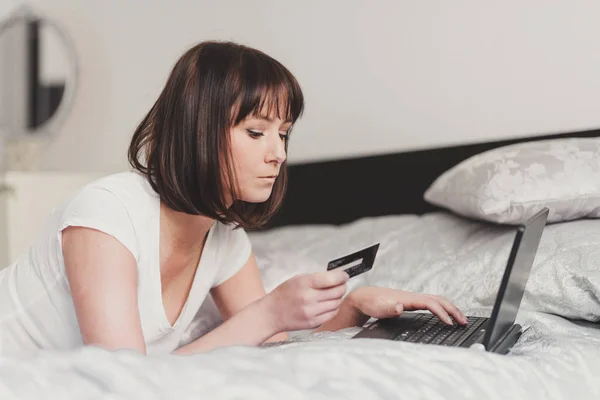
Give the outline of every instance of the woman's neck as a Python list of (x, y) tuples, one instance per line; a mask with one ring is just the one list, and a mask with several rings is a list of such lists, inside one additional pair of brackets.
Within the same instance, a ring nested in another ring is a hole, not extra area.
[(174, 211), (161, 201), (160, 210), (161, 234), (165, 240), (161, 240), (172, 253), (187, 253), (196, 251), (202, 247), (206, 236), (215, 221), (209, 217), (192, 215)]

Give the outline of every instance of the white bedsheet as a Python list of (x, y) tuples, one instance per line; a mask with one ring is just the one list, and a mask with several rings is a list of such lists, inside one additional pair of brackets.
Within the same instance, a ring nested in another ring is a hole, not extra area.
[(0, 398), (41, 399), (93, 399), (97, 398), (128, 399), (369, 399), (597, 399), (600, 395), (598, 379), (600, 368), (600, 332), (596, 329), (579, 327), (558, 317), (541, 315), (522, 315), (520, 321), (531, 325), (510, 356), (501, 356), (470, 349), (461, 349), (368, 339), (346, 340), (356, 329), (320, 334), (307, 343), (296, 343), (267, 349), (233, 347), (193, 356), (162, 356), (144, 357), (128, 351), (112, 353), (91, 347), (67, 353), (44, 352), (32, 359), (2, 359), (0, 366)]
[[(530, 301), (531, 310), (522, 309), (516, 321), (529, 328), (507, 357), (470, 349), (453, 348), (369, 339), (348, 340), (359, 328), (351, 328), (340, 332), (313, 334), (301, 331), (288, 344), (266, 348), (232, 347), (192, 356), (160, 356), (144, 357), (130, 351), (110, 352), (90, 347), (66, 353), (44, 352), (30, 358), (0, 358), (0, 398), (84, 398), (277, 399), (599, 399), (600, 394), (600, 329), (593, 323), (583, 326), (556, 315), (536, 311), (536, 302)], [(266, 284), (269, 289), (293, 274), (323, 269), (323, 261), (376, 241), (382, 244), (376, 267), (372, 272), (352, 281), (351, 286), (377, 284), (446, 293), (469, 314), (488, 315), (496, 274), (486, 272), (491, 264), (505, 265), (507, 253), (503, 249), (512, 234), (498, 227), (483, 227), (471, 222), (437, 214), (424, 217), (406, 216), (365, 220), (343, 227), (301, 227), (251, 235)], [(217, 324), (212, 304), (207, 302), (199, 314), (193, 336)], [(442, 259), (457, 260), (456, 251), (466, 246), (472, 254), (472, 264), (460, 267)], [(491, 242), (502, 243), (497, 254), (476, 251)], [(453, 273), (443, 271), (451, 267)]]

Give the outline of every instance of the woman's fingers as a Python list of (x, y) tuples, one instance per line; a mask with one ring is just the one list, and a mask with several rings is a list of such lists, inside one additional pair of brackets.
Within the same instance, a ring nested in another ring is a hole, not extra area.
[(325, 289), (335, 287), (343, 284), (349, 279), (349, 275), (345, 271), (340, 269), (335, 270), (318, 272), (309, 275), (309, 286), (315, 289)]
[(439, 319), (447, 324), (452, 325), (453, 323), (448, 313), (440, 303), (435, 299), (431, 297), (427, 296), (423, 296), (417, 300), (413, 303), (413, 307), (419, 309), (426, 309), (438, 317)]
[(426, 309), (430, 311), (439, 318), (439, 319), (448, 324), (453, 324), (451, 316), (459, 323), (464, 325), (468, 323), (467, 317), (454, 305), (446, 299), (440, 296), (434, 295), (421, 294), (414, 297), (406, 309)]
[(347, 289), (347, 285), (345, 283), (338, 286), (331, 288), (317, 291), (316, 297), (317, 301), (321, 301), (336, 300), (342, 298), (346, 293)]
[(317, 303), (314, 307), (314, 315), (317, 316), (333, 311), (337, 311), (341, 304), (343, 300), (341, 299), (335, 299), (333, 300), (324, 301)]
[(399, 315), (403, 313), (404, 308), (402, 304), (400, 303), (389, 301), (391, 302), (381, 302), (378, 307), (377, 312), (372, 314), (378, 314), (376, 315), (370, 315), (377, 318), (389, 318), (394, 317)]
[(338, 312), (338, 308), (334, 310), (320, 315), (315, 318), (315, 326), (320, 326), (335, 317)]
[(446, 299), (440, 296), (433, 296), (444, 308), (456, 321), (463, 324), (467, 324), (468, 320), (466, 316), (453, 304)]

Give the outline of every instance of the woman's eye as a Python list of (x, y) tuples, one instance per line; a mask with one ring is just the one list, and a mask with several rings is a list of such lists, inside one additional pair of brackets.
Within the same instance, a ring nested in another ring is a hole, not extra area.
[(282, 133), (280, 133), (280, 136), (282, 140), (287, 140), (289, 138), (289, 134), (286, 132)]
[(247, 129), (247, 131), (251, 137), (256, 138), (263, 136), (263, 133), (259, 131), (256, 131), (251, 129)]

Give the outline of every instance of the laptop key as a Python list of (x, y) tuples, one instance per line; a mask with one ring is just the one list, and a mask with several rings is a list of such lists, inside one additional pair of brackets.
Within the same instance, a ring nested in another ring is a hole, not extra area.
[(474, 334), (483, 333), (487, 327), (487, 318), (486, 320), (485, 318), (478, 321), (473, 325), (472, 330), (469, 334), (462, 337), (458, 340), (457, 341), (456, 346), (460, 346), (468, 340), (472, 338)]
[(472, 323), (457, 337), (452, 339), (452, 343), (451, 344), (455, 346), (459, 346), (466, 340), (474, 333), (478, 330), (481, 325), (487, 320), (485, 319), (477, 319)]
[(438, 335), (429, 342), (431, 344), (440, 344), (458, 328), (454, 326), (452, 327), (444, 327)]
[(412, 334), (406, 341), (409, 342), (419, 342), (422, 337), (435, 327), (438, 322), (434, 319), (430, 319), (430, 320), (425, 323), (425, 324), (421, 326), (421, 328)]
[(429, 343), (442, 332), (445, 327), (445, 326), (442, 322), (438, 322), (418, 341), (420, 343)]
[(450, 346), (462, 336), (469, 332), (469, 328), (462, 326), (461, 326), (456, 329), (448, 336), (445, 339), (441, 344), (443, 345)]
[(420, 343), (428, 343), (448, 346), (465, 340), (478, 329), (477, 328), (487, 319), (479, 317), (469, 317), (469, 325), (465, 326), (459, 325), (448, 326), (432, 314), (423, 314), (420, 317), (418, 326), (413, 326), (400, 332), (397, 332), (393, 340)]
[(439, 333), (433, 340), (429, 341), (430, 344), (436, 344), (448, 346), (458, 345), (464, 341), (476, 331), (486, 319), (484, 318), (472, 318), (467, 326), (458, 325), (453, 327), (444, 326), (446, 328)]
[(405, 341), (414, 335), (425, 326), (429, 323), (430, 317), (426, 314), (422, 313), (414, 317), (409, 327), (402, 330), (397, 331), (392, 339), (398, 341)]
[(416, 331), (410, 330), (405, 330), (394, 336), (392, 340), (401, 341), (405, 341), (409, 336), (415, 332)]

